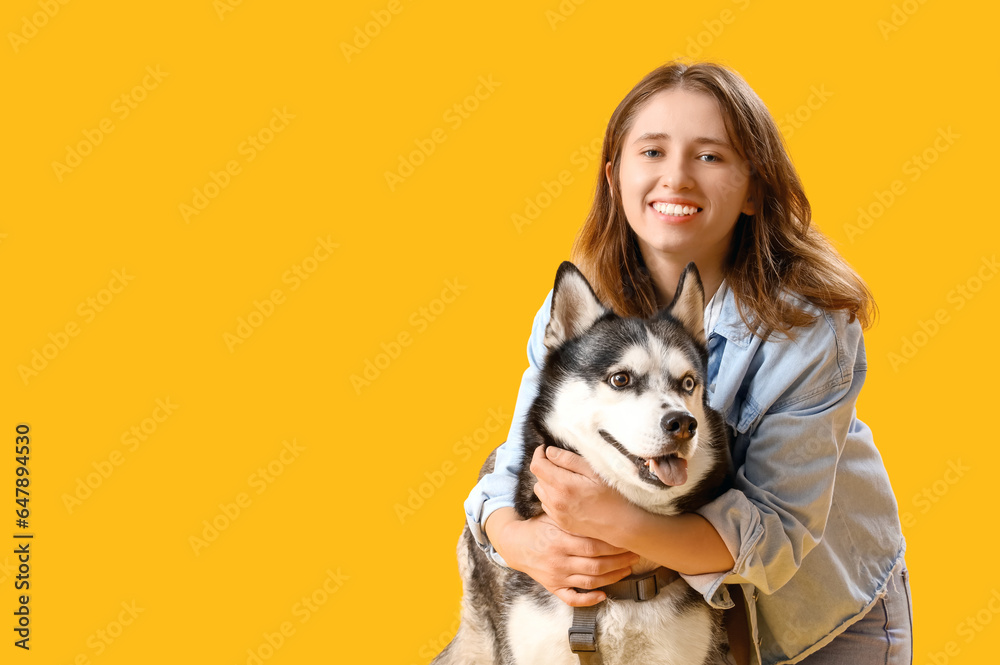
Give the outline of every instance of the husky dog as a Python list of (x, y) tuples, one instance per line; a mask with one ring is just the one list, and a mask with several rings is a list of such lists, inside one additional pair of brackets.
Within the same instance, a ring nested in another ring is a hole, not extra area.
[[(544, 339), (547, 352), (539, 388), (524, 425), (524, 447), (515, 508), (522, 520), (541, 514), (543, 508), (531, 489), (536, 479), (528, 467), (537, 446), (558, 446), (582, 455), (605, 483), (648, 512), (670, 515), (693, 510), (718, 496), (732, 482), (728, 429), (720, 415), (708, 407), (706, 392), (707, 347), (704, 326), (704, 291), (693, 262), (682, 273), (673, 302), (651, 319), (619, 317), (599, 301), (586, 279), (571, 262), (563, 262), (557, 271), (551, 313)], [(574, 665), (603, 661), (604, 665), (659, 663), (670, 665), (700, 665), (722, 662), (727, 647), (721, 612), (713, 609), (675, 573), (642, 558), (627, 581), (605, 587), (609, 598), (590, 610), (589, 629), (575, 627), (577, 613), (527, 575), (491, 562), (465, 528), (459, 541), (458, 556), (464, 591), (460, 629), (454, 639), (433, 662), (437, 664)], [(636, 579), (645, 592), (617, 593)], [(487, 460), (479, 476), (492, 471), (495, 452)]]

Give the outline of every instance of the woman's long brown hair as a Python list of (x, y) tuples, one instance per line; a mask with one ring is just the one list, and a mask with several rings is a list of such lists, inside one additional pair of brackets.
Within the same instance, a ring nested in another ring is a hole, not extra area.
[[(606, 130), (593, 205), (573, 244), (571, 258), (591, 282), (598, 296), (619, 315), (649, 317), (657, 311), (656, 294), (634, 233), (621, 206), (620, 167), (623, 143), (645, 101), (660, 91), (677, 88), (706, 93), (718, 100), (730, 139), (748, 165), (754, 215), (739, 214), (723, 274), (733, 292), (740, 316), (751, 331), (765, 339), (775, 330), (792, 337), (794, 328), (811, 323), (816, 318), (782, 295), (790, 292), (827, 311), (845, 310), (865, 328), (871, 325), (877, 307), (866, 284), (838, 253), (822, 233), (811, 226), (811, 208), (776, 125), (763, 102), (738, 74), (718, 64), (671, 62), (649, 73), (631, 90), (614, 111)], [(612, 163), (614, 193), (606, 178), (604, 164)]]

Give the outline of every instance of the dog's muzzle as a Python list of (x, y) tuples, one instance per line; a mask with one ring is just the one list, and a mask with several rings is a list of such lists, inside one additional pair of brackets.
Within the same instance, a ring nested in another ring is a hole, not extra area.
[[(637, 467), (639, 478), (645, 482), (663, 488), (673, 487), (683, 485), (687, 480), (687, 460), (691, 453), (694, 440), (694, 432), (697, 425), (695, 419), (689, 414), (691, 422), (685, 426), (685, 434), (669, 437), (662, 449), (663, 454), (649, 458), (642, 458), (631, 453), (619, 442), (605, 430), (599, 430), (599, 434)], [(681, 429), (682, 424), (678, 423), (677, 430)]]

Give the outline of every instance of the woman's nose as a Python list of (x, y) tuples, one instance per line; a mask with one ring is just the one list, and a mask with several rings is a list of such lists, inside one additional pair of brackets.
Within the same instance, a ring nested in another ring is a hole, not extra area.
[(678, 191), (691, 188), (694, 185), (689, 163), (680, 155), (675, 155), (663, 161), (663, 170), (661, 173), (661, 180), (665, 187), (673, 191)]

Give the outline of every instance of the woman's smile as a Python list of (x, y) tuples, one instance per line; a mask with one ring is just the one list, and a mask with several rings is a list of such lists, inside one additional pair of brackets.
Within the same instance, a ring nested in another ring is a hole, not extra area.
[(668, 222), (672, 223), (690, 220), (695, 215), (701, 212), (703, 208), (688, 200), (674, 197), (668, 200), (658, 200), (651, 203), (651, 207)]

